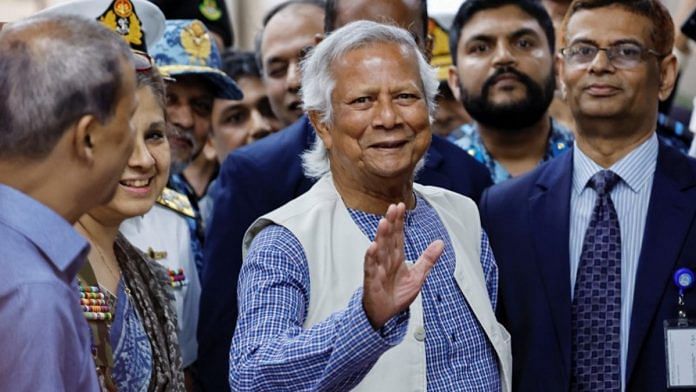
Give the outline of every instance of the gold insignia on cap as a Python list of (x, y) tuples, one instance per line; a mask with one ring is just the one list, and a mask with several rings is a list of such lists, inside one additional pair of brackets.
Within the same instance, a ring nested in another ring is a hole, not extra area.
[(190, 202), (186, 196), (173, 190), (169, 188), (164, 188), (164, 189), (158, 198), (157, 203), (175, 211), (183, 215), (188, 217), (195, 218), (195, 213)]
[(215, 21), (219, 20), (222, 15), (222, 12), (217, 4), (216, 0), (203, 0), (199, 5), (199, 10), (204, 17), (211, 21)]
[(141, 22), (135, 11), (135, 8), (130, 0), (114, 0), (107, 9), (97, 20), (113, 31), (120, 35), (130, 46), (136, 49), (141, 49), (143, 46), (143, 33), (141, 27)]
[(180, 34), (181, 43), (184, 49), (190, 56), (191, 63), (198, 63), (201, 65), (207, 65), (207, 61), (212, 51), (212, 46), (210, 38), (206, 28), (203, 23), (197, 20), (193, 20), (190, 24), (183, 28)]

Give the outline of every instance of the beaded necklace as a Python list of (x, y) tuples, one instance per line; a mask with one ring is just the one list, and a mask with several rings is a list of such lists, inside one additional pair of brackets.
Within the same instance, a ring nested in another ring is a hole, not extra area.
[(87, 320), (102, 320), (109, 321), (113, 319), (113, 313), (110, 305), (107, 300), (105, 295), (101, 288), (97, 286), (92, 286), (86, 285), (80, 280), (78, 280), (78, 284), (80, 293), (80, 304), (84, 315)]

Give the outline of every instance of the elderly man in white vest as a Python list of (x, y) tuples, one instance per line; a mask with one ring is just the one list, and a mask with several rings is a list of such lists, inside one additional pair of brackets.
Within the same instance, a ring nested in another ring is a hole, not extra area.
[(239, 282), (239, 320), (231, 346), (229, 379), (232, 390), (413, 391), (510, 391), (511, 370), (510, 337), (494, 316), (497, 286), (497, 268), (485, 233), (481, 229), (477, 207), (470, 199), (443, 189), (413, 184), (414, 174), (422, 164), (431, 139), (430, 120), (438, 85), (434, 72), (409, 33), (399, 28), (362, 20), (344, 26), (323, 40), (303, 63), (302, 100), (319, 137), (303, 158), (306, 173), (321, 179), (307, 193), (257, 220), (249, 229), (244, 240), (245, 259)]

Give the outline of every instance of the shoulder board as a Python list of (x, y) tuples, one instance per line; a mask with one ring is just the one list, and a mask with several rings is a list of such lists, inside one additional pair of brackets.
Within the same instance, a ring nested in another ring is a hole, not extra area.
[(188, 217), (195, 218), (195, 213), (190, 202), (186, 196), (173, 190), (169, 188), (164, 188), (161, 194), (157, 199), (157, 203), (181, 214)]

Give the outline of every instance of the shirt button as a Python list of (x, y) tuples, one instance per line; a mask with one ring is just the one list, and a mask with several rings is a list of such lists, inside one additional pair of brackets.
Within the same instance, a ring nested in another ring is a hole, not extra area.
[(414, 333), (414, 337), (417, 341), (421, 342), (425, 340), (425, 330), (423, 326), (417, 326)]

